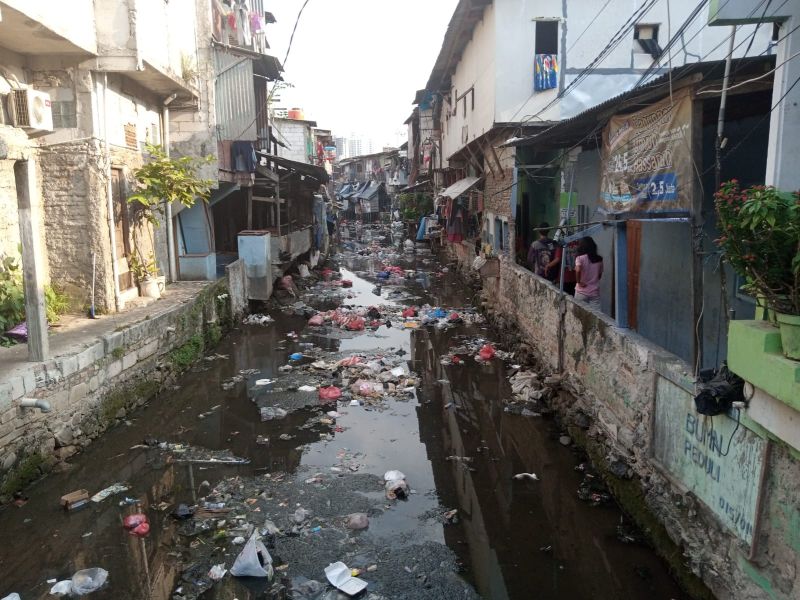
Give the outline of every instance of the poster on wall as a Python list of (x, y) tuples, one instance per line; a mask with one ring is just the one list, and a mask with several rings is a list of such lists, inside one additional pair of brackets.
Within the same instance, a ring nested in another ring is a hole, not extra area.
[(602, 140), (601, 207), (608, 213), (690, 212), (693, 176), (694, 177), (690, 142), (692, 105), (689, 90), (683, 90), (664, 100), (634, 113), (612, 117), (603, 131)]
[(658, 376), (656, 390), (656, 409), (653, 440), (654, 457), (681, 485), (695, 494), (731, 531), (748, 544), (752, 544), (755, 529), (767, 441), (726, 415), (710, 417), (696, 413), (692, 395), (665, 378)]
[(534, 87), (535, 91), (554, 89), (558, 87), (558, 69), (559, 71), (557, 56), (554, 54), (535, 54), (534, 77)]

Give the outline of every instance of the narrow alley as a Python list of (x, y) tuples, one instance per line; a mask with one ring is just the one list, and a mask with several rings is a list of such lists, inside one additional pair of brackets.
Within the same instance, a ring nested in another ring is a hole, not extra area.
[[(241, 326), (164, 393), (75, 458), (67, 471), (53, 474), (26, 490), (28, 503), (1, 511), (3, 588), (17, 590), (23, 598), (47, 598), (53, 580), (64, 580), (81, 568), (102, 567), (108, 571), (108, 583), (94, 598), (334, 598), (324, 586), (310, 588), (304, 578), (323, 582), (325, 566), (340, 559), (368, 583), (366, 598), (654, 598), (687, 598), (597, 480), (589, 494), (584, 485), (593, 468), (560, 428), (556, 419), (516, 404), (507, 378), (515, 370), (513, 354), (484, 361), (474, 358), (483, 345), (497, 342), (469, 299), (475, 293), (422, 245), (411, 253), (391, 244), (387, 226), (364, 230), (364, 242), (346, 241), (335, 271), (314, 283), (272, 315), (275, 321)], [(227, 576), (217, 583), (208, 576), (213, 564), (230, 569), (242, 546), (233, 541), (257, 529), (265, 534), (276, 575), (275, 581)], [(401, 392), (385, 377), (379, 394), (352, 392), (347, 367), (329, 368), (343, 361), (379, 371), (387, 366), (410, 378)], [(364, 331), (349, 332), (330, 322), (309, 327), (309, 316), (341, 307), (375, 307), (382, 315)], [(120, 482), (127, 490), (68, 512), (59, 507), (58, 497), (77, 488), (94, 492)], [(384, 493), (384, 472), (397, 469), (407, 477), (407, 498), (388, 500)], [(132, 537), (123, 527), (124, 517), (142, 512), (151, 523), (148, 537)], [(344, 390), (339, 402), (320, 402), (317, 386), (333, 382)], [(367, 513), (367, 530), (348, 530), (346, 520), (350, 513)], [(400, 311), (410, 306), (445, 308), (434, 316), (433, 310), (403, 319)], [(194, 517), (184, 521), (171, 516), (182, 503), (195, 509)], [(517, 473), (535, 473), (538, 480), (513, 478)], [(262, 421), (263, 406), (276, 418)], [(396, 271), (387, 279), (382, 271), (390, 265)], [(343, 279), (352, 281), (352, 288), (339, 287)], [(459, 324), (448, 323), (454, 311)]]

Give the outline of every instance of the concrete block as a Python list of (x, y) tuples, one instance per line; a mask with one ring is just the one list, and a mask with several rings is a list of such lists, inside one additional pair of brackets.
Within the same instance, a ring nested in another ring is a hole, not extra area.
[(157, 352), (160, 340), (156, 339), (146, 344), (138, 350), (137, 354), (140, 361), (151, 356)]
[(34, 393), (36, 389), (36, 379), (34, 370), (30, 369), (26, 369), (22, 375), (25, 390), (25, 394), (30, 395)]
[(0, 413), (0, 424), (4, 424), (12, 421), (17, 418), (17, 408), (12, 406), (12, 407), (7, 408), (4, 412)]
[(94, 392), (95, 391), (99, 388), (100, 384), (100, 380), (99, 375), (95, 375), (88, 380), (88, 388), (90, 392)]
[(125, 370), (135, 365), (137, 361), (137, 352), (135, 351), (127, 354), (123, 357), (122, 362), (122, 369)]
[[(60, 411), (66, 409), (69, 399), (69, 390), (62, 390), (53, 394), (47, 398), (51, 404), (52, 409), (55, 411)], [(42, 414), (37, 409), (36, 414)]]
[(2, 382), (0, 385), (0, 412), (1, 412), (11, 406), (12, 402), (12, 389), (10, 384), (6, 382)]
[(78, 369), (82, 371), (92, 365), (104, 356), (104, 343), (96, 343), (77, 355), (78, 365)]
[(11, 387), (11, 397), (12, 401), (20, 398), (24, 396), (25, 392), (23, 378), (20, 376), (13, 376), (8, 379), (7, 382)]
[(123, 365), (121, 360), (117, 360), (108, 365), (105, 371), (108, 379), (112, 379), (118, 376), (122, 371)]
[(74, 374), (78, 372), (78, 363), (77, 356), (71, 356), (65, 357), (59, 361), (60, 365), (59, 366), (63, 377), (67, 378)]
[(122, 346), (123, 340), (123, 332), (116, 331), (103, 336), (104, 354), (110, 354), (115, 349)]

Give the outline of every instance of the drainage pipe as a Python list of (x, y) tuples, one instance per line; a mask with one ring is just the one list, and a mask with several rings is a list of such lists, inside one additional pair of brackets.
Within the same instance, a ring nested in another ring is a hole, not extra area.
[[(177, 275), (177, 269), (174, 248), (174, 238), (172, 218), (172, 209), (171, 202), (167, 200), (165, 212), (168, 258), (169, 282), (175, 282)], [(169, 112), (169, 106), (175, 99), (177, 94), (173, 93), (163, 101), (163, 112), (162, 116), (163, 124), (163, 135), (164, 149), (167, 157), (170, 157), (170, 135)]]
[[(114, 219), (114, 205), (111, 172), (111, 160), (109, 142), (109, 123), (108, 98), (107, 90), (108, 88), (108, 80), (107, 73), (103, 73), (102, 93), (103, 115), (103, 135), (107, 201), (107, 216), (110, 240), (114, 298), (116, 311), (119, 312), (123, 309), (119, 284), (119, 269), (116, 258), (116, 229)], [(97, 80), (98, 86), (100, 85), (99, 79)]]

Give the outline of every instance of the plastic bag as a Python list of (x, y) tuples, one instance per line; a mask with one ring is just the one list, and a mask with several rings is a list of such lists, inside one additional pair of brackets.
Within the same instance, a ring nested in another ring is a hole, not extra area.
[(328, 401), (333, 400), (337, 400), (342, 397), (342, 393), (340, 389), (334, 386), (329, 386), (327, 387), (321, 387), (319, 390), (319, 396), (320, 400), (324, 400)]
[(362, 317), (352, 317), (345, 322), (345, 329), (352, 331), (361, 331), (365, 329), (365, 319)]
[(310, 276), (310, 272), (308, 266), (304, 264), (300, 264), (298, 268), (298, 271), (301, 278), (306, 278)]
[(308, 324), (310, 326), (322, 326), (324, 323), (324, 319), (322, 315), (318, 314), (313, 316), (309, 319)]
[(342, 366), (354, 366), (359, 364), (362, 362), (362, 358), (358, 356), (350, 356), (350, 357), (340, 360), (338, 364)]
[(123, 520), (123, 526), (127, 529), (132, 529), (138, 526), (143, 523), (147, 523), (148, 519), (146, 515), (141, 513), (136, 513), (126, 516)]
[(480, 358), (487, 361), (493, 359), (496, 353), (494, 347), (490, 344), (486, 344), (480, 349), (479, 354)]
[(231, 574), (238, 577), (264, 577), (272, 579), (274, 572), (272, 566), (272, 559), (267, 549), (262, 542), (258, 539), (257, 532), (254, 532), (234, 562), (230, 570)]
[(291, 583), (291, 598), (294, 600), (319, 600), (327, 588), (327, 585), (315, 580), (310, 580), (304, 577), (300, 576), (293, 579)]
[(384, 476), (386, 495), (387, 499), (405, 498), (409, 492), (408, 486), (403, 473), (398, 470), (391, 470), (386, 472)]
[(101, 568), (91, 568), (77, 571), (73, 576), (71, 580), (71, 593), (75, 595), (85, 595), (100, 589), (106, 581), (108, 576), (108, 572)]
[(417, 315), (417, 311), (416, 307), (406, 307), (402, 312), (402, 316), (403, 318), (407, 318), (416, 317)]
[(18, 593), (12, 593), (1, 599), (4, 600), (21, 600), (21, 599)]
[(355, 530), (361, 530), (366, 528), (369, 526), (369, 522), (368, 517), (366, 513), (353, 513), (348, 516), (346, 525), (348, 529)]
[(261, 407), (260, 412), (261, 421), (268, 421), (276, 419), (282, 419), (286, 417), (288, 413), (286, 410), (279, 407), (271, 407)]

